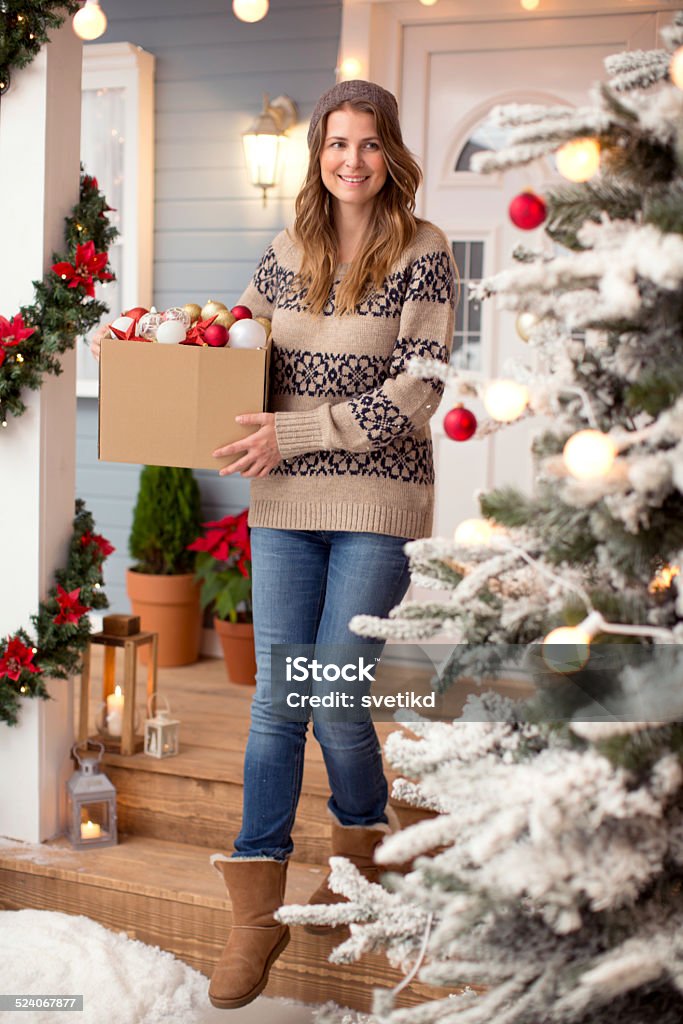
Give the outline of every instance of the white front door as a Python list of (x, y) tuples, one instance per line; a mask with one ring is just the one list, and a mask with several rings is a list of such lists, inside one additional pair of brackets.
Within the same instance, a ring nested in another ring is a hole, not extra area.
[[(590, 85), (605, 77), (603, 58), (623, 50), (658, 46), (658, 28), (671, 15), (651, 13), (499, 20), (450, 24), (404, 26), (401, 101), (405, 140), (421, 161), (426, 176), (418, 213), (443, 229), (456, 248), (462, 279), (488, 276), (510, 265), (512, 249), (519, 243), (534, 247), (549, 244), (541, 229), (526, 233), (513, 227), (506, 211), (511, 197), (528, 187), (539, 190), (557, 175), (550, 160), (500, 174), (481, 177), (455, 167), (467, 164), (466, 144), (494, 105), (511, 102), (587, 104)], [(452, 442), (443, 434), (443, 417), (456, 401), (447, 391), (437, 417), (432, 421), (437, 478), (434, 535), (451, 536), (459, 520), (479, 513), (475, 491), (510, 484), (529, 490), (532, 483), (530, 440), (535, 426), (528, 420), (499, 432), (487, 441)], [(469, 299), (464, 285), (455, 335), (460, 359), (489, 377), (506, 375), (506, 363), (532, 355), (515, 330), (514, 315), (496, 310), (494, 300), (479, 309)], [(464, 402), (479, 417), (486, 416), (479, 401)]]

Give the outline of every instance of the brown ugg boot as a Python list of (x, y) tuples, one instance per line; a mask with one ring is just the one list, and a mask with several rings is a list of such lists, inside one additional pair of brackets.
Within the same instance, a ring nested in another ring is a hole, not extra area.
[[(379, 882), (382, 874), (391, 869), (387, 866), (374, 864), (374, 850), (393, 830), (391, 825), (380, 823), (371, 827), (351, 826), (342, 826), (333, 815), (331, 838), (332, 856), (343, 856), (352, 863), (369, 882)], [(310, 898), (307, 905), (326, 905), (347, 902), (346, 897), (331, 890), (328, 884), (330, 871)], [(345, 926), (320, 925), (308, 924), (303, 927), (307, 933), (318, 935), (327, 934)], [(392, 810), (393, 821), (398, 822)]]
[(214, 854), (210, 861), (224, 879), (232, 905), (232, 930), (212, 975), (209, 990), (209, 999), (215, 1007), (229, 1009), (239, 1008), (253, 1001), (265, 988), (271, 966), (290, 941), (289, 927), (276, 923), (272, 915), (284, 904), (287, 863), (265, 858), (228, 858), (221, 854)]

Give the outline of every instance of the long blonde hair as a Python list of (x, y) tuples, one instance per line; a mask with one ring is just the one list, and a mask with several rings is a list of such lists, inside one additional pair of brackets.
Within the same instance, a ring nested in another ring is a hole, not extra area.
[[(378, 290), (404, 250), (415, 238), (419, 221), (414, 215), (416, 191), (422, 180), (421, 169), (404, 144), (400, 135), (382, 110), (368, 100), (350, 100), (340, 104), (339, 109), (349, 106), (356, 110), (374, 114), (378, 136), (388, 172), (386, 182), (375, 198), (372, 215), (366, 238), (338, 288), (336, 298), (336, 313), (351, 313), (373, 287)], [(331, 196), (321, 180), (320, 157), (326, 135), (329, 112), (318, 123), (311, 143), (307, 176), (296, 199), (294, 233), (303, 250), (303, 259), (297, 279), (298, 286), (307, 288), (305, 302), (310, 312), (317, 314), (323, 310), (333, 284), (338, 258), (338, 239), (333, 222)]]

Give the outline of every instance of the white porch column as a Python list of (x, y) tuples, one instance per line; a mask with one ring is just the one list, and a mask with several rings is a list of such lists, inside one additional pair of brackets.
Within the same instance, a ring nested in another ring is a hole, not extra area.
[[(81, 45), (68, 19), (29, 67), (13, 72), (10, 90), (0, 103), (0, 314), (8, 317), (33, 300), (32, 280), (42, 278), (51, 263), (53, 251), (64, 249), (64, 219), (78, 199), (79, 182)], [(47, 376), (41, 391), (25, 393), (27, 411), (0, 431), (0, 523), (0, 633), (4, 636), (22, 626), (26, 628), (53, 581), (54, 570), (65, 564), (74, 510), (75, 470), (75, 356), (71, 351), (62, 360), (63, 372), (59, 377)], [(37, 843), (62, 832), (65, 811), (64, 782), (70, 773), (69, 749), (73, 739), (73, 682), (56, 680), (47, 683), (54, 701), (23, 700), (19, 727), (0, 726), (0, 835)]]

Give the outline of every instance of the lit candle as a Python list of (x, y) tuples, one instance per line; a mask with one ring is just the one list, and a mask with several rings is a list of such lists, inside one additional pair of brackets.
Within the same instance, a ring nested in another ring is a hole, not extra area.
[(121, 687), (118, 684), (115, 689), (115, 693), (107, 696), (107, 710), (106, 727), (110, 735), (115, 736), (122, 736), (123, 711), (124, 699), (121, 691)]
[(81, 839), (91, 839), (100, 837), (101, 833), (101, 828), (99, 824), (88, 820), (87, 823), (81, 823)]

